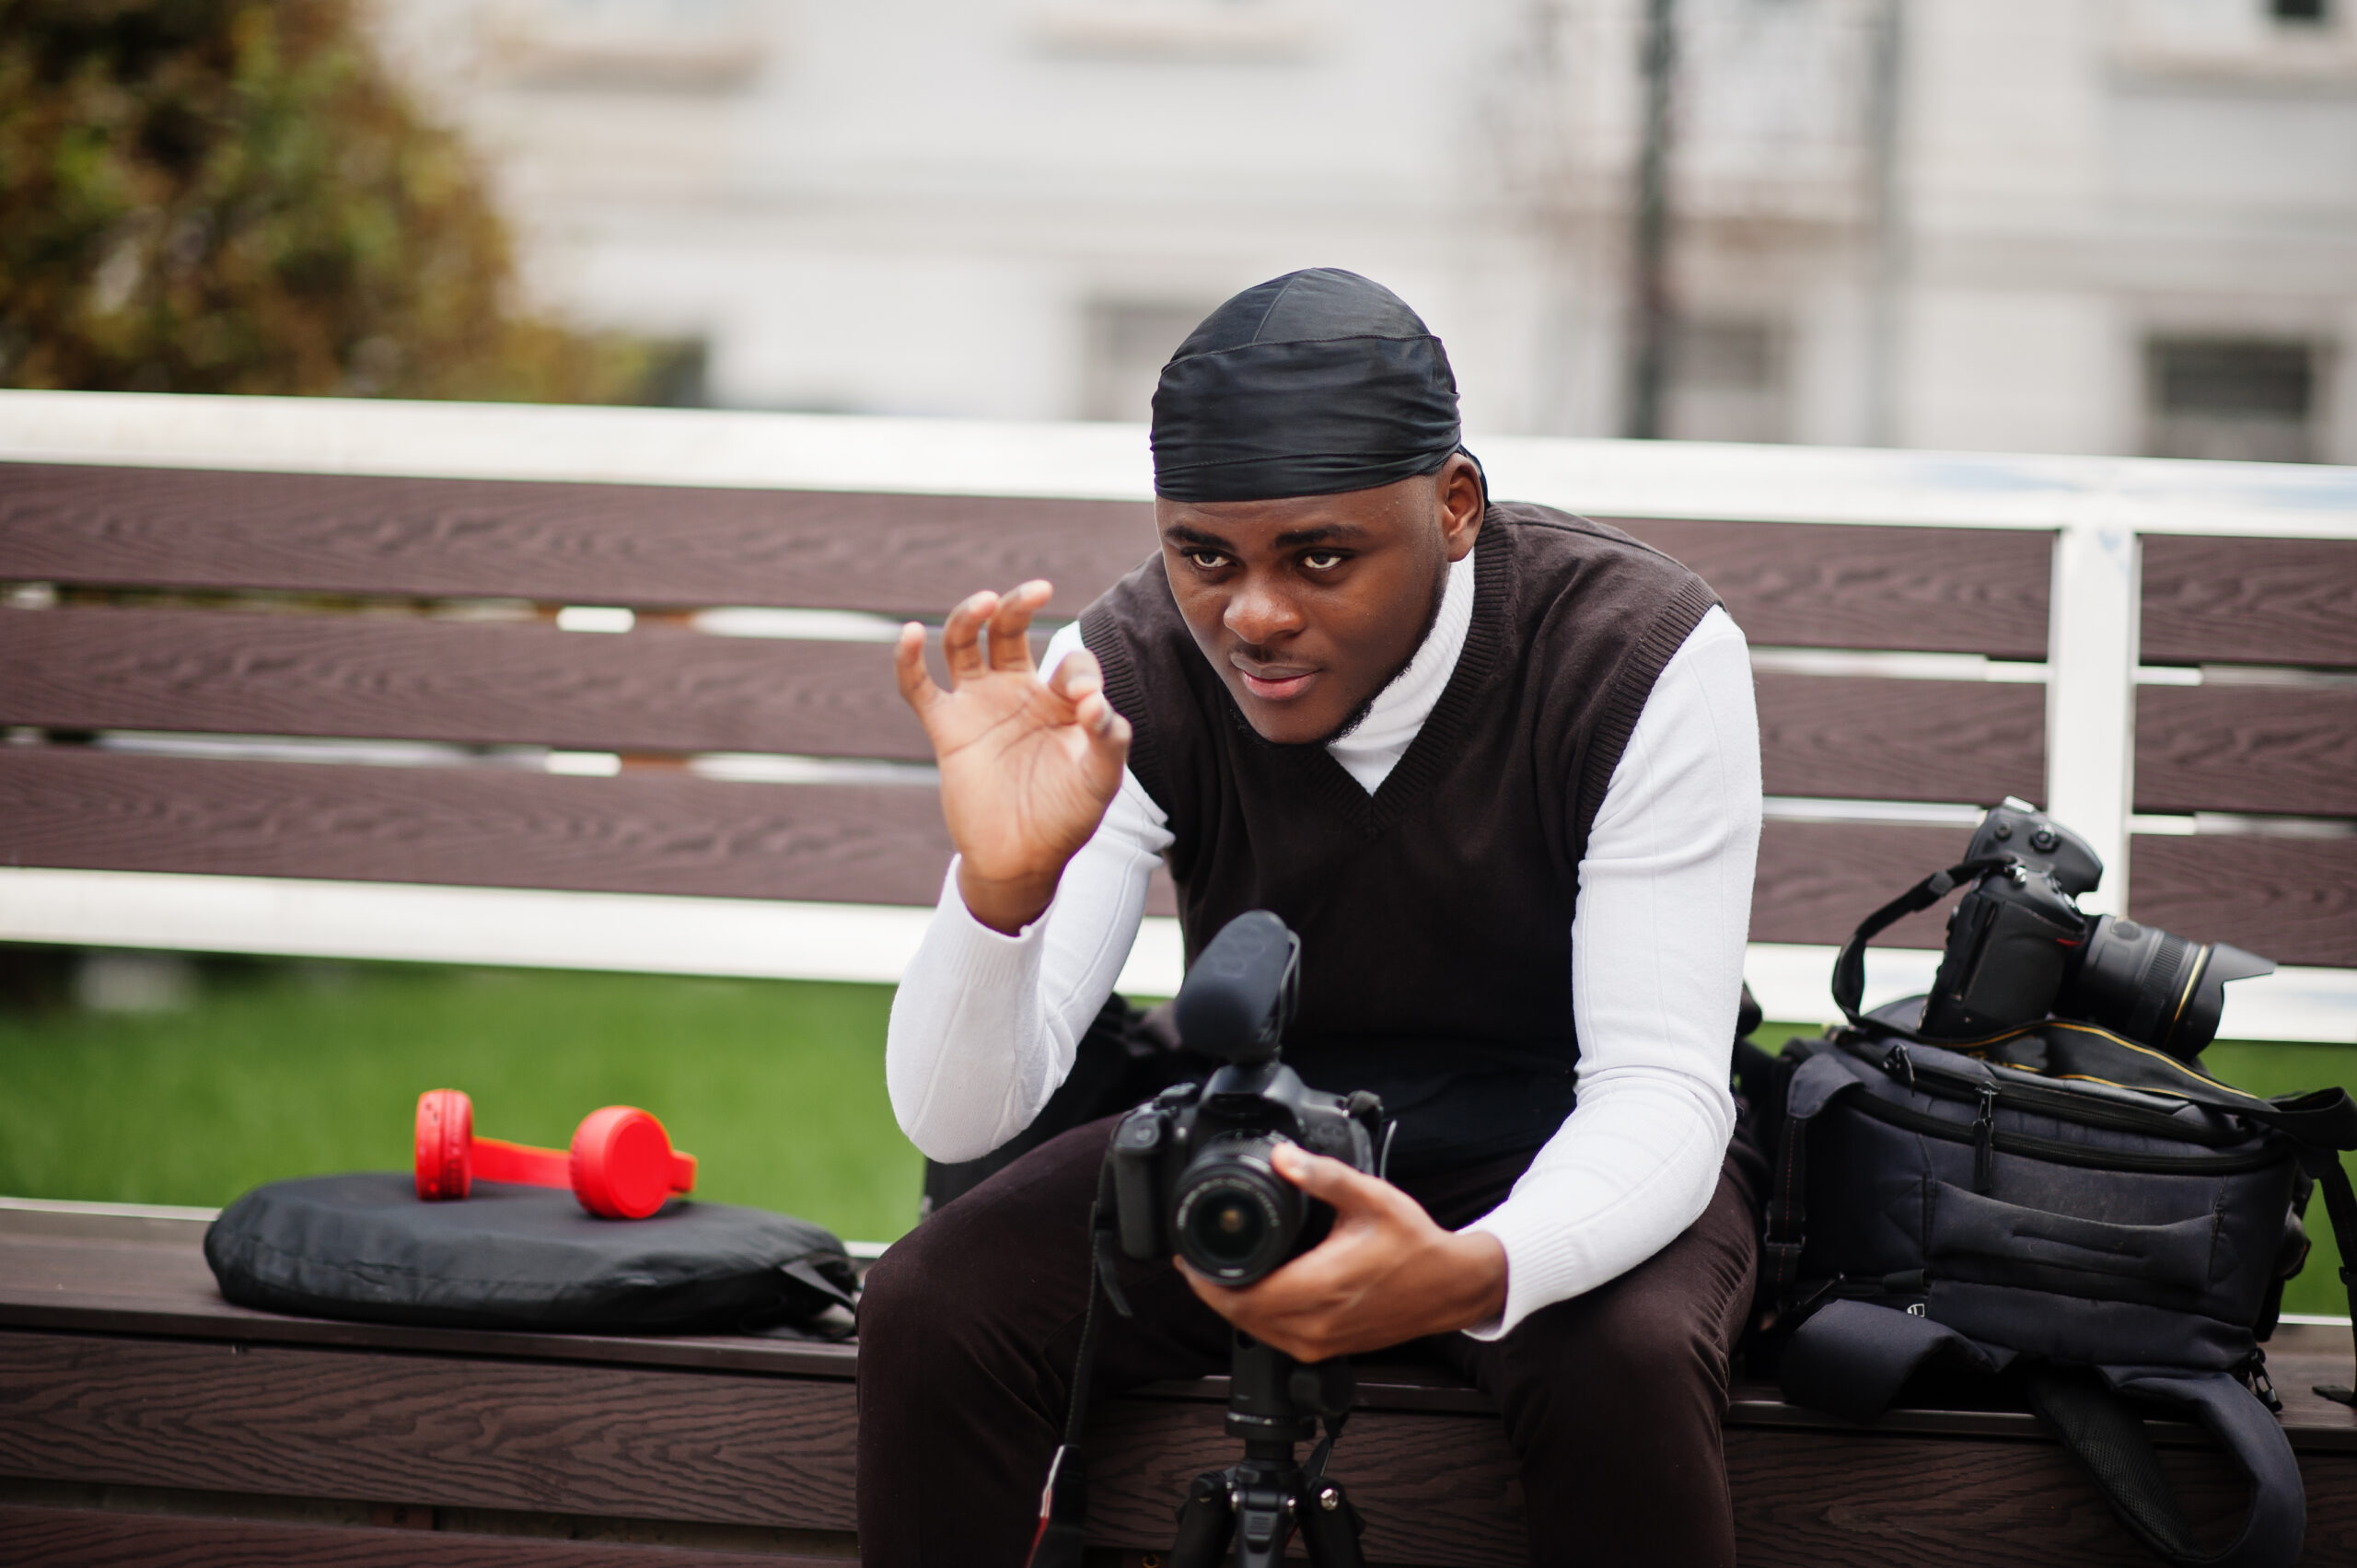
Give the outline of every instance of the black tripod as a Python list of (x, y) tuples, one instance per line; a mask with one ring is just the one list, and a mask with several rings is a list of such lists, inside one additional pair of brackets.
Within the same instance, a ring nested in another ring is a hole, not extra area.
[[(1179, 1512), (1177, 1539), (1169, 1557), (1170, 1568), (1217, 1568), (1233, 1541), (1232, 1568), (1277, 1568), (1291, 1533), (1300, 1530), (1312, 1568), (1364, 1568), (1359, 1539), (1364, 1523), (1337, 1483), (1323, 1477), (1323, 1469), (1356, 1390), (1350, 1364), (1338, 1360), (1306, 1365), (1237, 1330), (1234, 1336), (1226, 1431), (1246, 1444), (1242, 1462), (1196, 1478)], [(1295, 1462), (1295, 1445), (1313, 1438), (1321, 1417), (1328, 1433), (1305, 1463)]]

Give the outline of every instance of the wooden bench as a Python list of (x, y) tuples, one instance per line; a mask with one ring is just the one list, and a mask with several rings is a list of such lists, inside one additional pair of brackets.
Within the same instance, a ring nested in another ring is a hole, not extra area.
[[(971, 587), (1049, 575), (1067, 616), (1151, 548), (1139, 433), (757, 416), (0, 393), (0, 939), (873, 980), (896, 978), (946, 863), (923, 737), (889, 689), (884, 617), (934, 615)], [(1481, 446), (1499, 490), (1612, 517), (1704, 572), (1757, 647), (1769, 815), (1749, 967), (1772, 1016), (1822, 1016), (1830, 949), (1862, 912), (1955, 852), (1975, 804), (2012, 792), (2046, 802), (2105, 850), (2114, 908), (2268, 953), (2293, 968), (2237, 991), (2228, 1028), (2247, 1037), (2357, 1040), (2357, 483), (2347, 471), (1503, 440)], [(186, 1219), (0, 1210), (0, 1539), (41, 1561), (578, 1562), (850, 1556), (851, 1348), (779, 1340), (607, 1340), (378, 1330), (238, 1312), (214, 1293)], [(1861, 1433), (1745, 1387), (1729, 1416), (1729, 1455), (1747, 1562), (1989, 1562), (1992, 1551), (2054, 1563), (2139, 1561), (2090, 1488), (2021, 1415), (1909, 1411)], [(1513, 1467), (1480, 1397), (1416, 1368), (1376, 1372), (1338, 1463), (1372, 1516), (1371, 1554), (1389, 1563), (1506, 1564), (1522, 1557)], [(1105, 1418), (1096, 1539), (1133, 1554), (1159, 1545), (1186, 1478), (1228, 1455), (1211, 1379), (1118, 1400)], [(2304, 1392), (2347, 1375), (2348, 1338), (2295, 1329), (2279, 1351), (2289, 1425), (2311, 1478), (2310, 1562), (2357, 1557), (2357, 1416)], [(1123, 983), (1166, 993), (1178, 977), (1167, 887)], [(2223, 1519), (2236, 1489), (2169, 1428), (2197, 1515)], [(1934, 927), (1902, 928), (1878, 982), (1919, 978)]]

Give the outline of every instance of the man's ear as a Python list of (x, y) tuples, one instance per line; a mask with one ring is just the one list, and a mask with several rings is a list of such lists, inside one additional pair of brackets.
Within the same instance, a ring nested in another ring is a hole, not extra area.
[(1480, 470), (1472, 459), (1461, 452), (1452, 455), (1435, 475), (1435, 505), (1446, 555), (1451, 562), (1461, 560), (1472, 549), (1480, 528), (1485, 509), (1484, 490)]

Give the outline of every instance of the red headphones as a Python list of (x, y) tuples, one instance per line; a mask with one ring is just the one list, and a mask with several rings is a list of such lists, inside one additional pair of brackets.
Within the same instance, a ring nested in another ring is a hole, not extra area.
[(695, 1156), (673, 1150), (660, 1122), (649, 1112), (632, 1107), (611, 1106), (591, 1112), (577, 1128), (567, 1153), (473, 1135), (471, 1102), (463, 1091), (445, 1088), (423, 1092), (417, 1104), (414, 1152), (415, 1189), (422, 1201), (465, 1199), (474, 1179), (571, 1189), (588, 1212), (605, 1218), (644, 1218), (656, 1213), (671, 1194), (692, 1191), (698, 1168)]

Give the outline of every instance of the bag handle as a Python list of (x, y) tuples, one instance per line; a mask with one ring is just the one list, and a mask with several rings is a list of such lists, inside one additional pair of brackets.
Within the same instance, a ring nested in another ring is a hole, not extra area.
[(1837, 958), (1832, 979), (1832, 997), (1852, 1026), (1876, 1035), (1894, 1035), (1921, 1043), (1931, 1043), (1913, 1028), (1864, 1017), (1859, 1010), (1864, 990), (1864, 949), (1873, 937), (1907, 916), (1931, 908), (1964, 882), (2014, 863), (2006, 856), (1983, 856), (1964, 861), (1927, 877), (1864, 919), (1846, 942)]
[[(2304, 1167), (2323, 1190), (2328, 1219), (2340, 1255), (2340, 1278), (2350, 1301), (2352, 1318), (2352, 1341), (2357, 1341), (2357, 1195), (2335, 1149), (2304, 1146), (2300, 1156)], [(2314, 1385), (2313, 1391), (2318, 1396), (2345, 1405), (2357, 1406), (2357, 1388), (2342, 1385)]]
[[(2079, 1460), (2131, 1531), (2172, 1568), (2290, 1568), (2299, 1556), (2305, 1523), (2304, 1489), (2297, 1460), (2280, 1424), (2252, 1393), (2229, 1374), (2184, 1376), (2130, 1375), (2115, 1388), (2092, 1371), (2044, 1364), (2025, 1367), (2021, 1384), (2029, 1408)], [(2120, 1395), (2130, 1392), (2184, 1408), (2205, 1426), (2253, 1483), (2249, 1512), (2235, 1539), (2217, 1551), (2204, 1553), (2194, 1540), (2141, 1417)]]

